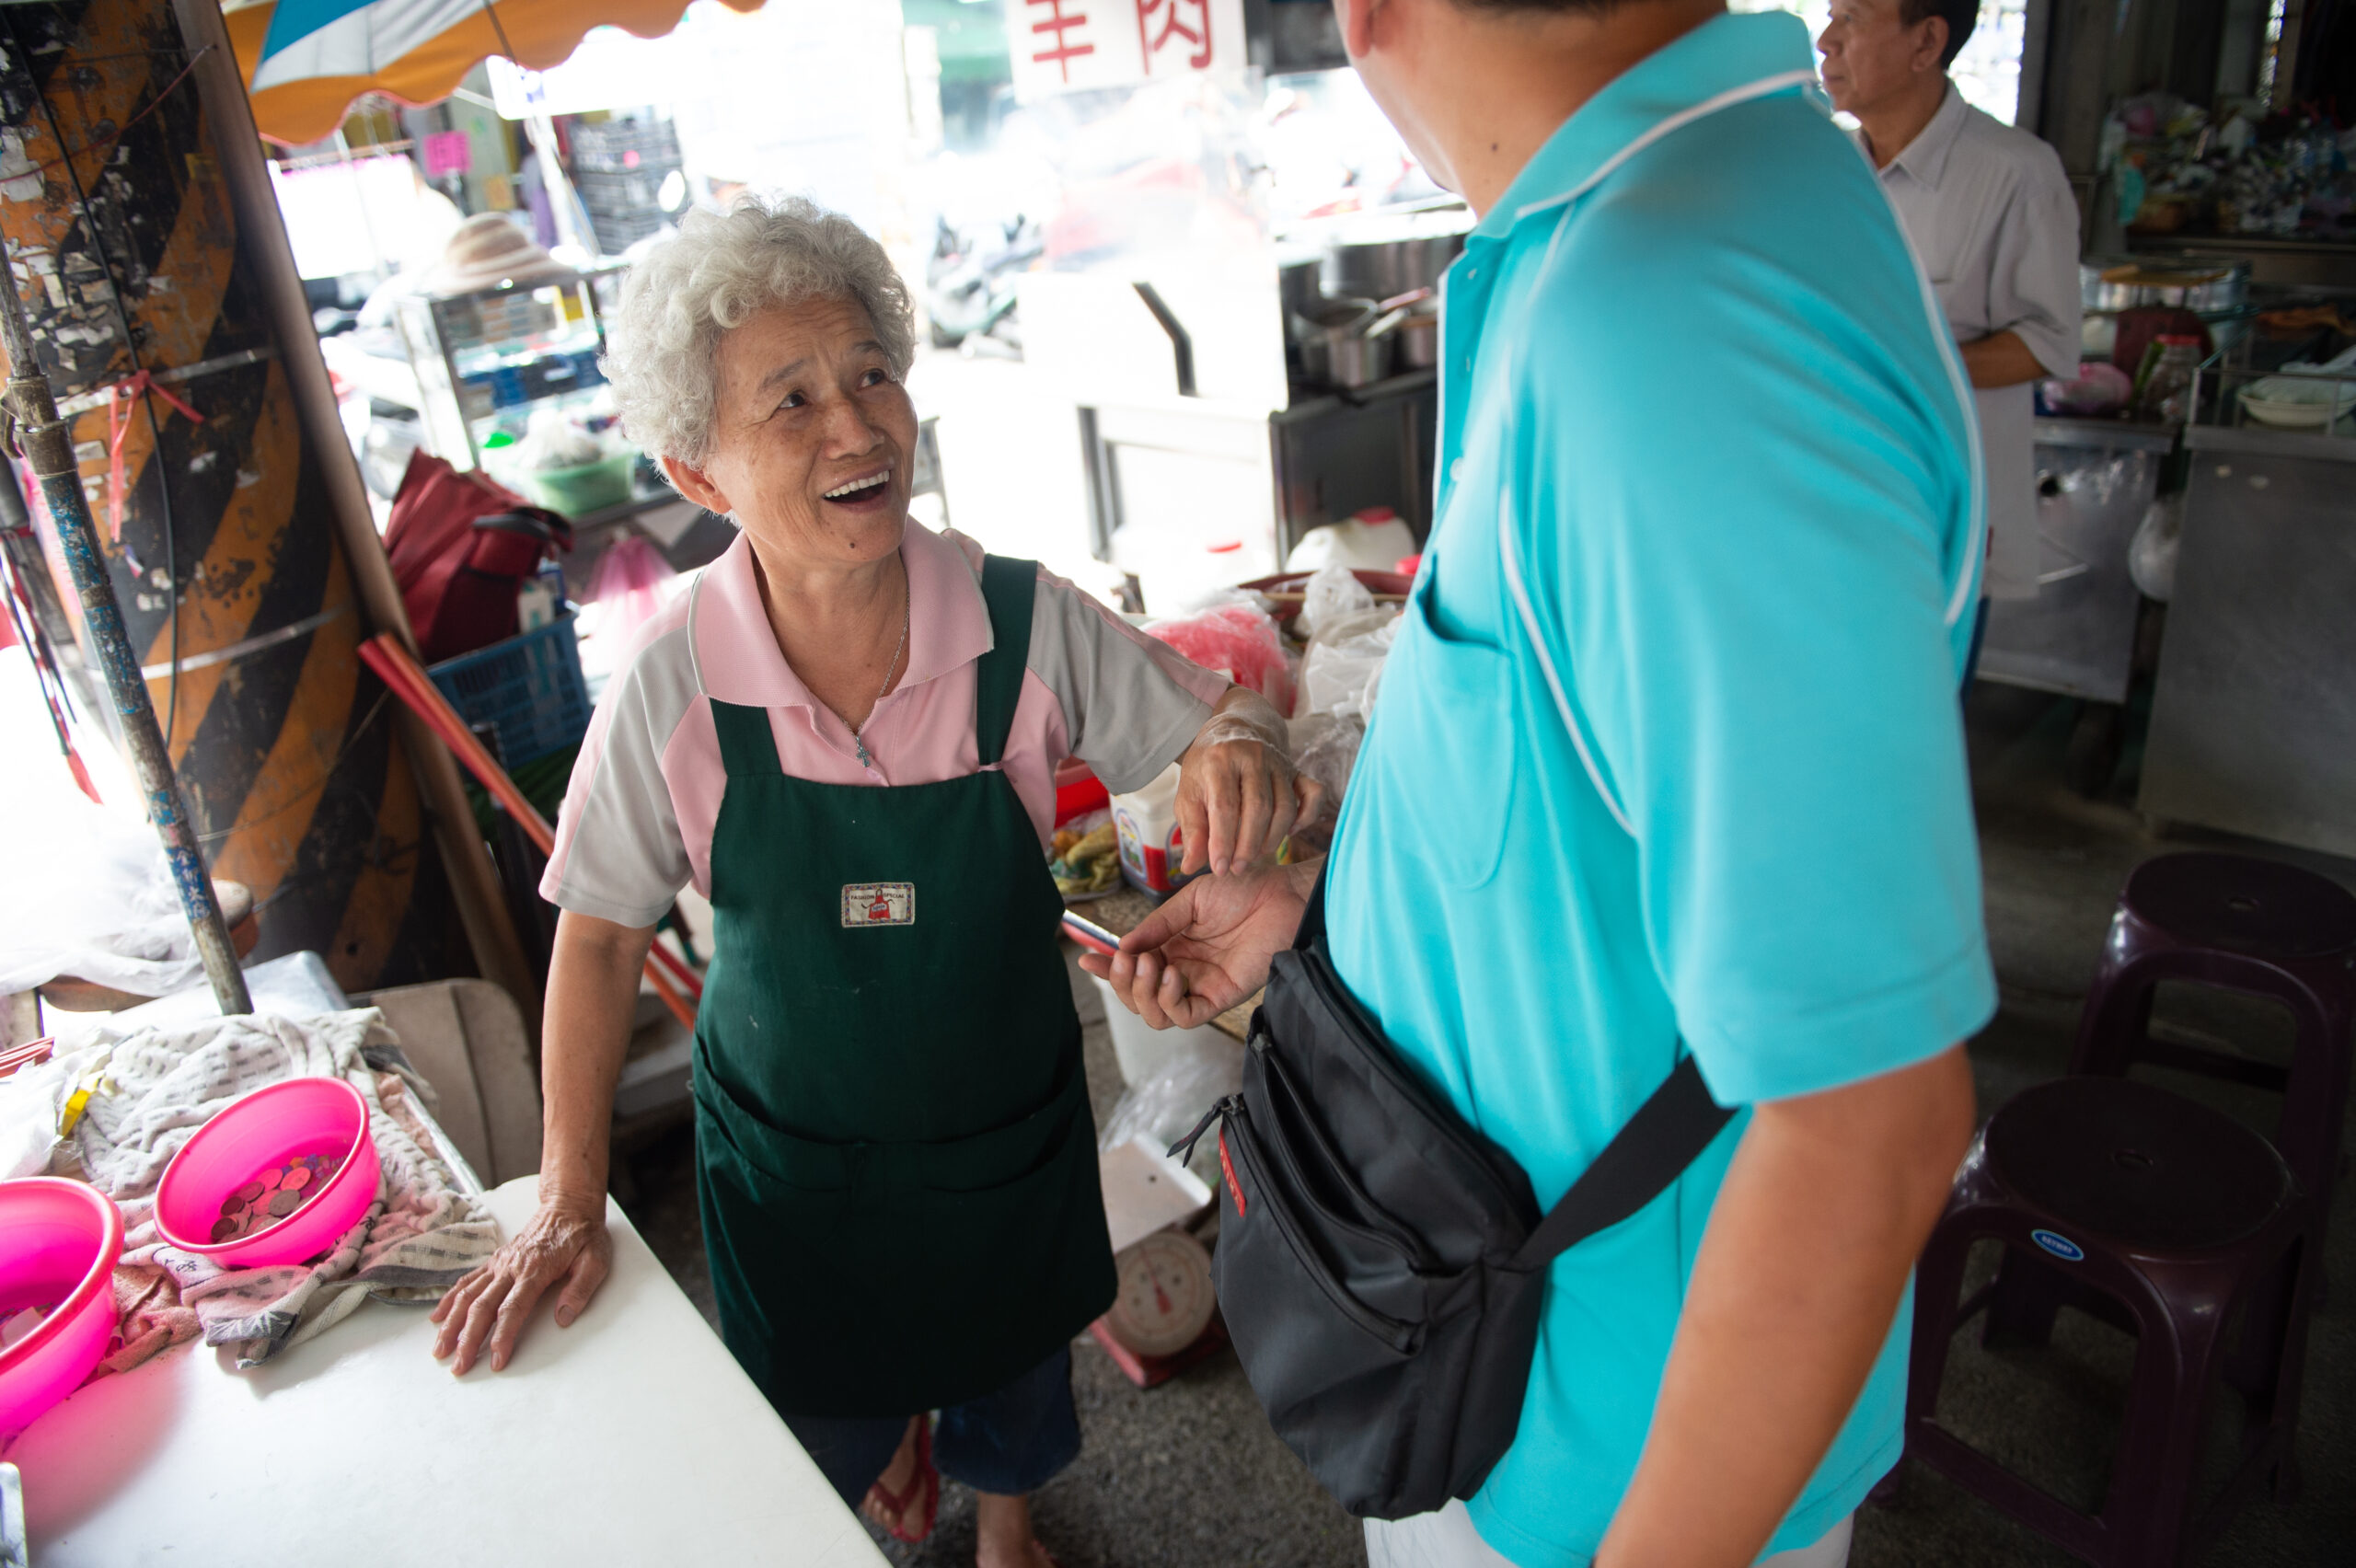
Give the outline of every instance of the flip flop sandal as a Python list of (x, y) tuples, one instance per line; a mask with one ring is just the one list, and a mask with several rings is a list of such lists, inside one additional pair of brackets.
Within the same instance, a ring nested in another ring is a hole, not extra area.
[[(879, 1503), (893, 1515), (895, 1522), (885, 1528), (893, 1539), (907, 1544), (919, 1544), (928, 1538), (936, 1521), (940, 1493), (940, 1476), (931, 1458), (930, 1419), (922, 1419), (918, 1427), (914, 1471), (905, 1490), (896, 1493), (884, 1486), (880, 1480), (871, 1485), (863, 1503)], [(924, 1510), (920, 1528), (909, 1530), (908, 1513), (921, 1495)]]

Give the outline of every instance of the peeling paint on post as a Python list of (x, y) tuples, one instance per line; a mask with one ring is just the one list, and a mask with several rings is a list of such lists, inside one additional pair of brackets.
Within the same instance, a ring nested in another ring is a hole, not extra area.
[[(96, 544), (164, 730), (195, 836), (217, 876), (248, 884), (256, 898), (260, 958), (317, 950), (347, 991), (472, 972), (475, 968), (413, 767), (384, 688), (356, 658), (359, 641), (373, 631), (343, 548), (322, 454), (313, 449), (272, 331), (273, 310), (212, 140), (200, 69), (166, 0), (89, 0), (85, 4), (0, 6), (0, 216), (43, 366), (69, 407), (134, 375), (205, 367), (169, 389), (204, 417), (198, 424), (154, 396), (122, 405), (120, 539), (105, 536), (113, 493), (107, 407), (99, 400), (70, 419), (81, 493), (99, 529)], [(60, 586), (70, 571), (39, 495), (29, 498)]]

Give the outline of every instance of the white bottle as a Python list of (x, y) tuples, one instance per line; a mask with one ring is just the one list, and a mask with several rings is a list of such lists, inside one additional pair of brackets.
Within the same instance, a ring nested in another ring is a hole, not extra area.
[(1184, 847), (1174, 806), (1181, 769), (1175, 763), (1138, 790), (1110, 797), (1124, 877), (1133, 885), (1155, 896), (1164, 896), (1189, 879), (1178, 873), (1184, 856)]

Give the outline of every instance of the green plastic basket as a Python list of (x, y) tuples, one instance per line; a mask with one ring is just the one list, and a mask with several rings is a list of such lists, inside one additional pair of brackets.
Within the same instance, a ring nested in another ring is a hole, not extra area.
[(633, 453), (622, 452), (591, 464), (568, 468), (521, 472), (517, 474), (541, 506), (574, 518), (629, 501), (631, 495), (631, 469), (636, 458)]

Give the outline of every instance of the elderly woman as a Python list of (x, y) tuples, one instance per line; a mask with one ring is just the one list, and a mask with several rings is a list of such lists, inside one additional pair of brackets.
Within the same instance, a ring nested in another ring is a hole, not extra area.
[(934, 1410), (940, 1468), (979, 1490), (983, 1568), (1043, 1563), (1023, 1498), (1077, 1453), (1068, 1342), (1111, 1302), (1114, 1287), (1075, 1013), (1056, 934), (1061, 905), (1045, 863), (1057, 762), (1077, 754), (1115, 791), (1138, 787), (1178, 760), (1189, 863), (1238, 870), (1315, 810), (1316, 790), (1291, 770), (1271, 708), (1136, 632), (1063, 581), (906, 518), (918, 425), (904, 385), (914, 338), (907, 294), (880, 248), (847, 220), (797, 201), (696, 217), (633, 269), (606, 361), (628, 428), (686, 497), (734, 520), (742, 535), (641, 638), (604, 696), (574, 770), (543, 894), (560, 907), (544, 1024), (546, 1148), (537, 1217), (440, 1304), (436, 1354), (503, 1366), (537, 1300), (553, 1286), (560, 1326), (580, 1314), (608, 1269), (605, 1206), (611, 1103), (653, 925), (686, 882), (709, 894), (716, 948), (695, 1036), (699, 1197), (724, 1341), (841, 1493), (907, 1539), (921, 1537), (935, 1509)]

